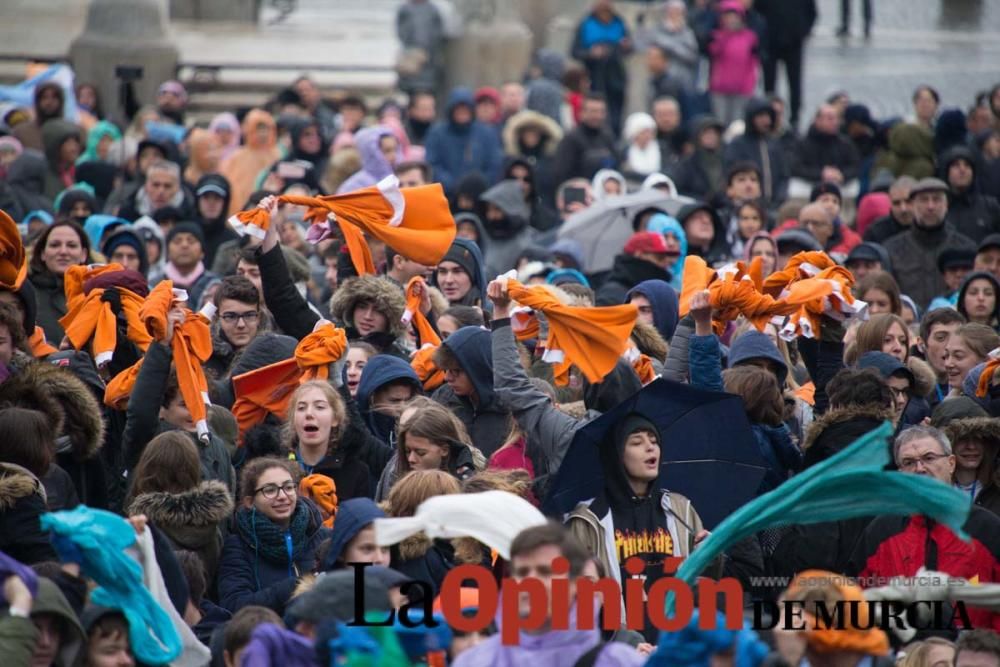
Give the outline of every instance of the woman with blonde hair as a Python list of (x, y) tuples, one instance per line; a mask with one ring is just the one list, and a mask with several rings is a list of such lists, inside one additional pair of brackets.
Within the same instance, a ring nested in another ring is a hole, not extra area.
[(288, 452), (289, 458), (297, 462), (304, 474), (322, 474), (334, 480), (339, 502), (352, 498), (371, 495), (370, 471), (367, 465), (361, 458), (361, 453), (354, 448), (345, 448), (343, 436), (348, 422), (346, 407), (338, 392), (326, 381), (310, 381), (299, 386), (291, 396), (283, 437), (283, 446)]
[(897, 660), (896, 667), (952, 667), (955, 655), (955, 643), (940, 637), (929, 637), (924, 640), (910, 644), (901, 651), (902, 657)]
[(376, 492), (376, 500), (381, 501), (388, 497), (395, 482), (414, 470), (441, 470), (453, 475), (459, 480), (468, 479), (477, 469), (467, 433), (463, 426), (452, 413), (437, 403), (425, 397), (418, 397), (403, 408), (397, 429), (396, 451), (381, 475)]
[[(450, 541), (438, 539), (433, 541), (422, 532), (407, 538), (391, 547), (391, 567), (417, 580), (430, 583), (436, 597), (445, 576), (456, 563), (455, 548)], [(435, 496), (461, 493), (460, 483), (453, 475), (441, 470), (414, 470), (398, 481), (393, 487), (385, 504), (388, 517), (411, 517), (425, 500)]]

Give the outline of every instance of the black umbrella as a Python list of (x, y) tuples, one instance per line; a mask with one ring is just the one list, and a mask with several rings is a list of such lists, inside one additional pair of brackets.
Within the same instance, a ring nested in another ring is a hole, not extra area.
[(604, 473), (599, 454), (599, 447), (614, 446), (611, 434), (617, 422), (632, 412), (642, 414), (659, 428), (661, 443), (661, 470), (659, 486), (681, 493), (690, 499), (706, 527), (710, 529), (738, 508), (753, 498), (765, 473), (766, 463), (760, 453), (739, 397), (732, 394), (710, 391), (659, 378), (577, 432), (551, 487), (543, 509), (546, 514), (560, 515), (570, 512), (580, 502), (600, 496), (604, 485)]

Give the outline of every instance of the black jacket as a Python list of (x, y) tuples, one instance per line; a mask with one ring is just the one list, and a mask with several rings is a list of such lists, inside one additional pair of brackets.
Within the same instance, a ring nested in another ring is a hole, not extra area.
[(40, 481), (26, 469), (12, 464), (0, 463), (0, 551), (21, 562), (28, 565), (39, 562), (57, 559), (55, 552), (49, 541), (47, 533), (43, 532), (39, 520), (40, 516), (47, 512), (45, 491)]
[(48, 341), (57, 347), (64, 337), (64, 330), (58, 320), (67, 313), (67, 306), (63, 278), (43, 267), (40, 271), (30, 271), (28, 279), (34, 289), (36, 305), (36, 324), (42, 328)]
[(765, 112), (769, 114), (773, 125), (776, 121), (776, 116), (770, 105), (764, 100), (755, 99), (748, 103), (745, 112), (745, 133), (735, 138), (724, 149), (724, 163), (727, 169), (739, 162), (750, 162), (756, 164), (764, 176), (761, 183), (762, 192), (768, 202), (778, 202), (785, 201), (789, 176), (782, 149), (775, 139), (760, 134), (754, 129), (753, 120), (754, 116)]
[(755, 0), (754, 9), (763, 16), (767, 24), (767, 38), (769, 49), (778, 50), (799, 45), (809, 36), (816, 21), (818, 14), (815, 0), (797, 0), (791, 3), (784, 0)]
[(863, 234), (863, 240), (866, 242), (882, 243), (893, 236), (909, 229), (908, 225), (901, 224), (890, 214), (877, 219), (866, 228)]
[(560, 184), (572, 178), (583, 178), (590, 180), (601, 168), (615, 168), (617, 164), (617, 151), (614, 136), (606, 126), (596, 130), (581, 124), (565, 135), (558, 146), (552, 162), (553, 183)]
[(615, 257), (612, 269), (604, 283), (597, 291), (595, 297), (595, 302), (597, 306), (619, 305), (625, 303), (626, 295), (634, 287), (645, 280), (653, 280), (670, 281), (670, 272), (647, 261), (631, 255), (620, 254)]
[(840, 134), (831, 135), (818, 132), (814, 126), (810, 126), (807, 135), (799, 141), (790, 169), (791, 175), (814, 183), (821, 181), (822, 170), (826, 166), (835, 166), (842, 172), (845, 182), (852, 180), (859, 175), (860, 157), (855, 146), (847, 137)]
[(206, 267), (212, 267), (217, 250), (223, 243), (240, 238), (238, 234), (228, 226), (227, 222), (231, 193), (229, 182), (224, 176), (217, 174), (208, 174), (200, 178), (195, 187), (195, 193), (204, 186), (214, 186), (224, 191), (224, 202), (221, 215), (215, 219), (209, 219), (203, 218), (197, 208), (197, 197), (195, 201), (194, 212), (196, 220), (202, 227), (205, 240), (204, 249), (205, 257), (203, 261)]
[(890, 257), (894, 276), (898, 282), (901, 292), (910, 296), (920, 308), (925, 308), (934, 297), (948, 291), (941, 274), (937, 269), (937, 259), (939, 251), (943, 248), (965, 249), (976, 250), (976, 243), (956, 230), (946, 220), (942, 225), (934, 229), (926, 229), (913, 225), (907, 232), (898, 234), (885, 241), (884, 246)]

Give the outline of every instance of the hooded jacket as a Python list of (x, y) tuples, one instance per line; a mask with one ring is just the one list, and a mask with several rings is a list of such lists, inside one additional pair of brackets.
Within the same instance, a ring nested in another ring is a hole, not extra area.
[(142, 514), (167, 535), (176, 547), (197, 552), (205, 566), (206, 577), (209, 581), (214, 580), (219, 560), (226, 525), (233, 511), (232, 495), (225, 485), (216, 481), (204, 481), (195, 488), (179, 493), (157, 492), (144, 493), (134, 498), (127, 509), (128, 516)]
[(380, 353), (370, 358), (362, 373), (355, 399), (363, 419), (370, 433), (390, 447), (395, 447), (396, 417), (382, 414), (375, 410), (372, 403), (375, 393), (381, 388), (389, 384), (400, 382), (412, 385), (417, 395), (422, 393), (422, 385), (417, 375), (409, 363), (400, 358)]
[(677, 293), (681, 292), (683, 279), (683, 268), (688, 252), (687, 236), (680, 222), (674, 217), (661, 213), (656, 213), (648, 219), (645, 230), (665, 235), (672, 235), (677, 241), (679, 245), (679, 253), (672, 261), (669, 271), (671, 275), (669, 283)]
[(689, 217), (700, 210), (706, 211), (710, 216), (713, 223), (714, 235), (712, 241), (707, 250), (692, 246), (689, 241), (687, 254), (702, 257), (709, 266), (715, 266), (731, 257), (730, 248), (726, 236), (726, 227), (715, 208), (704, 203), (696, 202), (684, 206), (678, 211), (677, 218), (686, 231), (686, 224)]
[(44, 155), (39, 151), (27, 149), (8, 166), (6, 179), (12, 190), (15, 199), (20, 207), (22, 215), (16, 215), (16, 211), (10, 209), (8, 213), (16, 220), (21, 220), (25, 214), (33, 210), (43, 210), (50, 213), (53, 209), (53, 197), (45, 195), (45, 188), (47, 169), (47, 163)]
[(475, 402), (468, 396), (457, 396), (449, 385), (445, 384), (434, 393), (433, 398), (454, 413), (463, 422), (473, 443), (488, 457), (503, 445), (509, 433), (509, 412), (501, 403), (494, 390), (492, 346), (490, 333), (478, 327), (462, 327), (442, 343), (455, 357), (474, 387), (476, 398)]
[[(946, 426), (945, 432), (953, 446), (962, 441), (976, 440), (982, 443), (984, 451), (982, 467), (989, 469), (989, 461), (995, 461), (1000, 454), (1000, 426), (996, 419), (984, 417), (973, 417), (953, 420)], [(981, 490), (975, 495), (974, 504), (990, 511), (996, 515), (1000, 515), (1000, 470), (994, 463), (992, 477), (984, 480), (980, 479)]]
[[(485, 265), (479, 243), (467, 239), (456, 237), (449, 252), (441, 261), (452, 261), (457, 258), (463, 261), (455, 262), (465, 268), (471, 279), (472, 287), (461, 299), (448, 305), (456, 305), (477, 306), (483, 304), (488, 283), (485, 272)], [(479, 227), (481, 237), (485, 237), (485, 231), (478, 217), (471, 213), (461, 213), (456, 216), (456, 224), (464, 220), (468, 220), (474, 223)], [(437, 270), (431, 276), (430, 285), (438, 288), (437, 277)]]
[[(264, 110), (252, 109), (245, 117), (242, 126), (242, 134), (246, 143), (220, 162), (219, 173), (227, 179), (232, 189), (228, 214), (231, 215), (241, 210), (255, 188), (256, 181), (261, 172), (282, 157), (277, 144), (277, 127), (274, 118)], [(257, 126), (264, 126), (267, 130), (265, 137), (259, 137), (256, 130)]]
[[(405, 299), (399, 288), (384, 277), (366, 275), (350, 279), (342, 284), (334, 294), (330, 302), (330, 315), (346, 329), (349, 340), (361, 340), (370, 343), (381, 352), (409, 359), (401, 341), (405, 334), (405, 326), (400, 322), (405, 308)], [(363, 337), (357, 331), (353, 319), (355, 309), (361, 302), (372, 302), (376, 310), (387, 319), (388, 331), (371, 333)]]
[(583, 178), (590, 181), (601, 168), (615, 168), (618, 163), (618, 151), (614, 136), (609, 128), (605, 125), (595, 129), (581, 123), (567, 133), (559, 144), (552, 162), (553, 172), (553, 182), (558, 185), (572, 178)]
[[(533, 177), (535, 193), (546, 207), (555, 208), (555, 193), (559, 184), (554, 177), (554, 154), (564, 135), (564, 131), (558, 123), (542, 113), (533, 111), (529, 108), (511, 116), (503, 126), (502, 135), (505, 154), (509, 157), (518, 157), (530, 166)], [(520, 141), (522, 132), (530, 128), (537, 130), (541, 136), (539, 144), (529, 148)]]
[(28, 470), (15, 464), (0, 462), (0, 551), (27, 565), (56, 559), (56, 554), (50, 543), (48, 533), (41, 530), (40, 516), (48, 511), (45, 490), (40, 480)]
[(533, 59), (535, 66), (541, 71), (541, 76), (530, 81), (526, 87), (526, 109), (533, 113), (543, 114), (545, 118), (557, 123), (561, 122), (565, 94), (565, 90), (562, 84), (566, 61), (565, 55), (552, 49), (543, 48), (536, 51)]
[(204, 237), (203, 248), (205, 255), (203, 261), (206, 267), (211, 267), (219, 247), (224, 243), (239, 238), (238, 234), (228, 226), (227, 220), (232, 200), (230, 184), (225, 177), (219, 174), (208, 174), (200, 178), (195, 186), (196, 194), (202, 187), (213, 186), (223, 191), (224, 204), (220, 216), (214, 219), (207, 219), (201, 216), (197, 206), (197, 197), (195, 201), (195, 215), (202, 228)]
[(930, 177), (935, 174), (934, 165), (935, 155), (933, 145), (933, 137), (928, 129), (920, 125), (908, 123), (899, 123), (889, 131), (888, 149), (879, 153), (876, 157), (873, 172), (885, 168), (898, 178), (905, 175), (917, 179)]
[(983, 279), (990, 282), (997, 297), (995, 300), (993, 313), (991, 314), (989, 327), (990, 326), (996, 330), (1000, 325), (1000, 281), (991, 273), (984, 271), (975, 271), (968, 274), (964, 279), (959, 289), (956, 304), (956, 310), (968, 319), (970, 317), (965, 305), (965, 300), (966, 294), (971, 283), (976, 280)]
[(629, 291), (641, 283), (647, 283), (655, 281), (664, 282), (670, 280), (671, 276), (669, 272), (650, 262), (635, 256), (622, 253), (615, 256), (612, 270), (601, 287), (596, 291), (595, 302), (597, 306), (619, 305), (626, 302)]
[[(382, 152), (380, 144), (383, 137), (394, 137), (392, 130), (382, 125), (362, 129), (355, 136), (355, 144), (361, 159), (361, 169), (353, 174), (338, 187), (336, 194), (340, 194), (372, 186), (393, 173), (393, 167), (386, 159)], [(399, 152), (397, 148), (397, 158)], [(435, 169), (435, 178), (437, 173)]]
[(678, 310), (679, 306), (677, 293), (669, 284), (662, 280), (653, 280), (642, 281), (626, 293), (624, 303), (630, 302), (634, 294), (646, 297), (652, 307), (655, 327), (665, 341), (670, 341), (676, 328), (679, 318)]
[(811, 125), (805, 137), (800, 140), (792, 158), (789, 175), (814, 183), (821, 182), (823, 167), (828, 166), (837, 167), (843, 174), (845, 183), (858, 177), (861, 159), (853, 143), (843, 134), (828, 134), (818, 131), (815, 125)]
[[(10, 407), (20, 407), (39, 411), (45, 414), (56, 438), (56, 463), (68, 473), (78, 497), (89, 506), (104, 508), (108, 506), (106, 472), (101, 450), (104, 443), (105, 431), (102, 407), (89, 387), (71, 371), (71, 362), (65, 361), (66, 369), (48, 362), (34, 361), (17, 354), (12, 364), (15, 373), (0, 386), (0, 404)], [(85, 353), (72, 353), (85, 357), (84, 368), (103, 392), (103, 384)], [(64, 361), (52, 360), (62, 366)], [(66, 352), (53, 357), (66, 356)]]
[(783, 151), (775, 139), (758, 133), (753, 123), (754, 117), (762, 113), (767, 113), (771, 119), (772, 127), (776, 122), (776, 115), (770, 104), (765, 100), (754, 98), (747, 103), (744, 117), (745, 129), (742, 135), (735, 138), (726, 145), (723, 155), (725, 165), (727, 169), (739, 162), (750, 162), (757, 165), (762, 175), (761, 189), (766, 201), (779, 202), (786, 198), (789, 174)]
[(426, 156), (436, 180), (441, 183), (447, 193), (451, 194), (462, 177), (472, 172), (478, 172), (489, 182), (493, 182), (499, 174), (502, 160), (502, 154), (496, 131), (474, 119), (464, 125), (454, 122), (454, 110), (462, 104), (474, 112), (475, 107), (473, 93), (468, 88), (456, 88), (451, 92), (446, 108), (446, 119), (435, 123), (428, 132), (425, 142)]
[(330, 538), (330, 545), (323, 562), (321, 569), (325, 572), (345, 567), (345, 564), (339, 563), (341, 557), (348, 544), (365, 528), (373, 523), (375, 519), (385, 517), (384, 511), (369, 498), (355, 498), (339, 503), (336, 520)]
[(54, 199), (62, 190), (66, 189), (67, 185), (56, 170), (60, 162), (59, 158), (61, 149), (64, 143), (72, 138), (76, 138), (80, 142), (82, 147), (81, 128), (73, 123), (60, 119), (54, 119), (45, 123), (42, 127), (42, 139), (48, 167), (45, 176), (44, 193), (47, 198)]
[(1000, 232), (1000, 204), (994, 197), (980, 193), (976, 177), (977, 165), (979, 161), (971, 149), (962, 144), (951, 148), (941, 155), (938, 164), (938, 174), (941, 179), (948, 183), (948, 173), (952, 164), (959, 160), (965, 160), (973, 169), (973, 180), (969, 187), (963, 191), (957, 191), (953, 186), (950, 190), (947, 219), (959, 232), (978, 242), (990, 234)]
[(520, 182), (508, 178), (493, 186), (481, 195), (481, 201), (496, 206), (504, 215), (504, 219), (499, 221), (483, 220), (488, 240), (484, 251), (487, 276), (491, 278), (501, 274), (514, 267), (520, 254), (532, 244), (534, 234), (528, 224), (531, 216), (531, 210), (524, 197)]
[(132, 226), (132, 225), (118, 227), (109, 235), (101, 247), (102, 253), (109, 262), (114, 250), (118, 245), (128, 245), (136, 249), (139, 260), (139, 271), (143, 276), (147, 276), (149, 268), (145, 242)]

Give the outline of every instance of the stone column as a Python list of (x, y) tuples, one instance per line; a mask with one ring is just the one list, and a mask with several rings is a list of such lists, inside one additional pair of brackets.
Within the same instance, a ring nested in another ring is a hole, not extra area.
[(498, 86), (508, 80), (520, 80), (530, 62), (532, 47), (532, 33), (518, 17), (516, 6), (506, 0), (460, 0), (455, 3), (464, 20), (464, 30), (462, 36), (449, 42), (447, 49), (447, 71), (446, 78), (448, 89), (457, 85), (473, 86), (488, 85)]
[(175, 77), (179, 54), (168, 33), (164, 0), (90, 0), (84, 31), (71, 44), (69, 56), (78, 81), (87, 81), (96, 84), (107, 109), (118, 111), (119, 81), (115, 75), (115, 67), (120, 66), (142, 67), (143, 78), (135, 83), (136, 92), (141, 103), (154, 102), (157, 87), (164, 81)]

